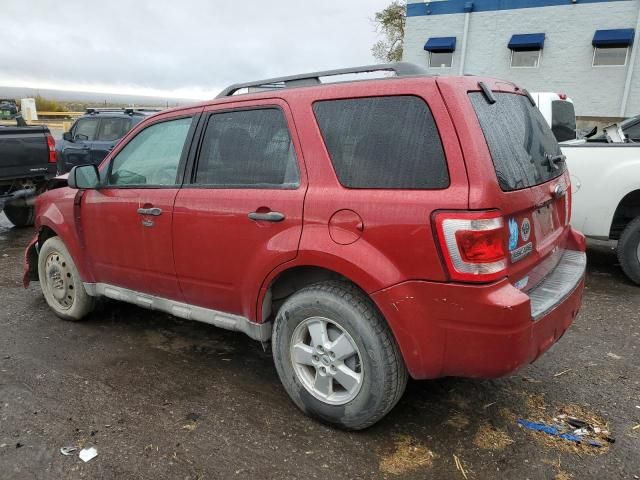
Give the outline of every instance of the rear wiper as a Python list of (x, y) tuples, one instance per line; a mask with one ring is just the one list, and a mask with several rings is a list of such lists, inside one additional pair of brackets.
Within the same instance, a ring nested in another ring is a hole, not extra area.
[(557, 162), (563, 163), (566, 159), (566, 156), (562, 154), (546, 154), (545, 159), (543, 163), (544, 164), (548, 165), (549, 169), (557, 170), (560, 168)]

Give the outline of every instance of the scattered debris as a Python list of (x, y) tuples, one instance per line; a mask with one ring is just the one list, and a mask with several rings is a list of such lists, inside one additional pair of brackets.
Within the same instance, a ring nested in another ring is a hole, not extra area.
[(468, 426), (470, 422), (467, 416), (459, 412), (457, 412), (452, 416), (444, 423), (455, 428), (461, 430)]
[(613, 353), (609, 352), (607, 355), (607, 356), (616, 360), (620, 360), (622, 357)]
[(94, 447), (89, 447), (81, 450), (79, 454), (79, 458), (85, 462), (85, 463), (88, 462), (94, 458), (98, 455), (97, 449)]
[(18, 442), (15, 447), (17, 449), (22, 448), (20, 447), (25, 446), (22, 443)]
[[(521, 426), (527, 429), (540, 432), (579, 444), (584, 444), (598, 448), (603, 447), (602, 440), (611, 443), (615, 443), (615, 439), (609, 436), (609, 432), (587, 422), (571, 417), (565, 417), (563, 424), (558, 423), (551, 425), (543, 423), (533, 422), (518, 418), (517, 423)], [(554, 418), (555, 422), (559, 421), (560, 415), (558, 418)], [(574, 429), (577, 425), (582, 427)]]
[(69, 456), (71, 455), (78, 450), (78, 447), (72, 446), (66, 446), (60, 448), (60, 452), (62, 455)]
[(525, 376), (521, 376), (522, 380), (531, 383), (541, 383), (541, 381), (539, 380), (534, 379), (531, 377)]
[(502, 450), (514, 442), (507, 433), (492, 426), (486, 423), (481, 425), (474, 438), (473, 443), (479, 448), (487, 450)]
[(456, 466), (457, 470), (460, 471), (465, 479), (466, 480), (468, 479), (468, 477), (462, 463), (457, 455), (453, 454), (454, 461)]
[(382, 457), (380, 461), (379, 468), (383, 473), (395, 475), (401, 475), (418, 469), (422, 467), (431, 467), (435, 456), (435, 454), (425, 446), (412, 437), (403, 435), (396, 438), (395, 443), (395, 450), (391, 453)]
[(632, 430), (635, 430), (640, 429), (640, 424), (636, 425), (633, 427), (632, 426)]
[(555, 377), (559, 377), (573, 370), (570, 368), (560, 372), (553, 375)]
[(491, 403), (484, 405), (484, 407), (482, 408), (486, 409), (496, 404), (498, 402), (491, 402)]

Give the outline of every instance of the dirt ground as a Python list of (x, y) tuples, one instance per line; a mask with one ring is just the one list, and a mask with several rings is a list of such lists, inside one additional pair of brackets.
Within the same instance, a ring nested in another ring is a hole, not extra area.
[[(88, 321), (76, 324), (60, 321), (49, 312), (36, 282), (26, 291), (20, 284), (23, 249), (32, 231), (15, 229), (0, 215), (0, 479), (58, 479), (73, 478), (154, 479), (245, 478), (260, 479), (341, 478), (438, 479), (640, 479), (640, 426), (640, 380), (640, 290), (623, 277), (610, 244), (591, 244), (587, 285), (582, 312), (566, 336), (537, 362), (511, 377), (490, 381), (447, 379), (409, 383), (406, 395), (388, 417), (367, 431), (352, 434), (330, 429), (307, 418), (292, 405), (280, 385), (269, 354), (246, 336), (113, 302), (105, 303)], [(603, 448), (581, 447), (521, 428), (516, 419), (547, 420), (564, 412), (600, 419), (616, 442)], [(62, 456), (61, 446), (96, 446), (99, 456), (85, 464), (76, 455)]]

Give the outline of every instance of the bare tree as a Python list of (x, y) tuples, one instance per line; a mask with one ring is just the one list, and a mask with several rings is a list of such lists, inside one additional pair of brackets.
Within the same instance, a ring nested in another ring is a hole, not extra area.
[(406, 1), (402, 0), (393, 0), (391, 4), (383, 10), (376, 13), (373, 22), (375, 23), (377, 32), (383, 36), (384, 38), (376, 42), (372, 48), (372, 53), (375, 58), (382, 62), (394, 62), (402, 60), (403, 50), (403, 45), (406, 17), (405, 19)]

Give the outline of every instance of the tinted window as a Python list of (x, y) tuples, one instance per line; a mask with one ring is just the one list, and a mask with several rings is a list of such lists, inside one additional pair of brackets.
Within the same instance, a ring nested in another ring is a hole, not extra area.
[(573, 140), (576, 138), (576, 122), (574, 106), (571, 102), (561, 100), (552, 101), (552, 130), (558, 142)]
[(97, 140), (102, 141), (114, 141), (123, 137), (129, 129), (130, 123), (130, 119), (126, 118), (102, 118), (100, 124)]
[(435, 189), (448, 187), (449, 179), (444, 152), (432, 114), (424, 101), (414, 96), (393, 96), (316, 102), (314, 110), (338, 178), (342, 185), (352, 188), (420, 189)]
[(640, 142), (640, 120), (639, 122), (632, 126), (631, 126), (624, 128), (624, 132), (627, 137), (631, 140), (635, 142)]
[(76, 124), (74, 132), (74, 138), (78, 138), (78, 134), (86, 137), (79, 138), (81, 140), (93, 141), (95, 138), (99, 120), (96, 118), (87, 118), (85, 119), (79, 119)]
[(547, 155), (561, 155), (560, 149), (550, 128), (539, 110), (531, 104), (526, 96), (508, 93), (494, 93), (497, 102), (491, 105), (480, 92), (471, 92), (469, 96), (478, 118), (491, 154), (500, 186), (505, 192), (533, 186), (543, 183), (561, 175), (566, 168), (564, 162), (557, 162), (558, 169), (553, 168), (553, 163), (548, 160)]
[(116, 186), (160, 186), (176, 184), (178, 167), (192, 120), (191, 118), (184, 118), (155, 124), (144, 129), (131, 140), (126, 145), (112, 161), (108, 184)]
[(199, 157), (195, 180), (196, 184), (234, 188), (296, 188), (299, 183), (296, 157), (283, 112), (276, 108), (260, 109), (229, 112), (212, 115), (209, 119)]

